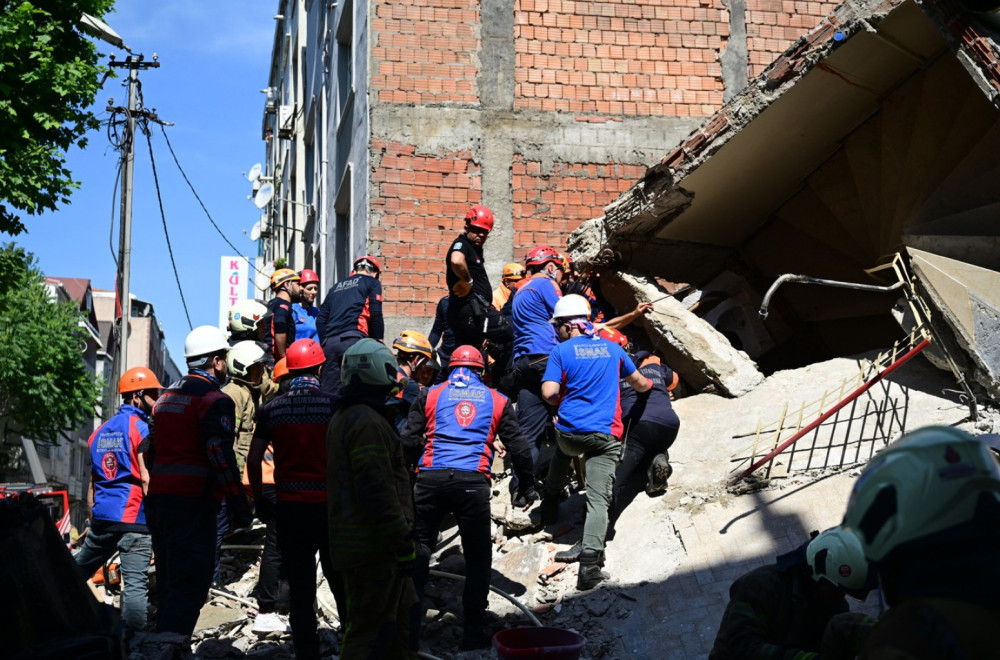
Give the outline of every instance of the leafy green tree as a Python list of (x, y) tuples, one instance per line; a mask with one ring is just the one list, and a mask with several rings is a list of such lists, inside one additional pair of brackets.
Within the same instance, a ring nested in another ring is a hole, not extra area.
[(0, 247), (0, 424), (15, 430), (23, 436), (43, 441), (54, 441), (75, 431), (87, 420), (93, 418), (101, 392), (100, 382), (84, 362), (81, 347), (86, 339), (85, 330), (79, 325), (84, 315), (73, 301), (53, 302), (32, 254), (11, 243)]
[(111, 7), (114, 0), (0, 0), (0, 127), (0, 228), (0, 232), (16, 235), (27, 229), (16, 212), (34, 215), (47, 210), (55, 210), (58, 204), (67, 202), (71, 191), (79, 185), (65, 166), (65, 153), (72, 146), (85, 147), (85, 133), (100, 126), (97, 117), (86, 109), (92, 104), (99, 89), (99, 76), (103, 71), (95, 45), (81, 34), (76, 26), (84, 12), (101, 18)]

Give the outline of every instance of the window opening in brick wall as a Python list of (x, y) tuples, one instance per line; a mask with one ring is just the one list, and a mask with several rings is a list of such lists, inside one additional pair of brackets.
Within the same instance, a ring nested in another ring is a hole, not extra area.
[(346, 278), (349, 272), (352, 258), (350, 251), (351, 238), (352, 180), (352, 169), (348, 166), (342, 179), (334, 205), (336, 221), (334, 239), (334, 267), (337, 280)]

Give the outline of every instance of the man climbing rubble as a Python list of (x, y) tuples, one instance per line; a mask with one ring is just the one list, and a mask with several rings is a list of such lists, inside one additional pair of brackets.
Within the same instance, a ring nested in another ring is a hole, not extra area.
[(327, 488), (330, 550), (333, 567), (344, 575), (347, 623), (340, 654), (342, 660), (365, 658), (416, 658), (410, 631), (410, 610), (417, 601), (412, 578), (416, 558), (411, 487), (400, 440), (391, 421), (393, 413), (385, 404), (398, 387), (397, 364), (387, 346), (367, 337), (352, 345), (344, 355), (341, 377), (343, 395), (327, 431)]
[(118, 551), (124, 585), (122, 599), (122, 619), (130, 632), (143, 631), (147, 623), (148, 571), (153, 550), (146, 521), (144, 500), (149, 479), (144, 456), (149, 429), (148, 419), (162, 386), (152, 371), (144, 367), (135, 367), (122, 374), (118, 389), (124, 401), (117, 414), (96, 430), (90, 437), (91, 481), (88, 497), (90, 512), (90, 528), (84, 536), (82, 550), (74, 557), (84, 576), (90, 576)]
[[(501, 438), (521, 485), (518, 500), (528, 504), (536, 500), (530, 451), (519, 429), (512, 405), (505, 396), (485, 386), (480, 379), (485, 366), (480, 350), (466, 344), (453, 351), (448, 381), (421, 392), (411, 408), (401, 438), (404, 446), (422, 448), (414, 492), (417, 537), (428, 556), (435, 548), (443, 517), (452, 513), (458, 525), (466, 567), (463, 601), (464, 625), (462, 648), (466, 650), (488, 647), (491, 638), (484, 631), (492, 561), (492, 526), (490, 513), (491, 473), (497, 436)], [(418, 597), (422, 596), (428, 566), (421, 562), (415, 579)]]
[(326, 358), (321, 378), (321, 386), (324, 391), (337, 394), (341, 387), (340, 367), (344, 355), (349, 348), (363, 338), (368, 337), (381, 341), (384, 335), (384, 322), (382, 312), (382, 287), (380, 281), (381, 266), (375, 258), (367, 255), (354, 260), (352, 273), (349, 277), (336, 283), (332, 286), (321, 304), (317, 321), (317, 330)]
[[(286, 357), (290, 380), (289, 392), (277, 396), (262, 407), (247, 459), (247, 472), (258, 510), (258, 518), (269, 524), (276, 522), (278, 546), (290, 590), (290, 620), (296, 657), (304, 659), (319, 658), (319, 641), (314, 610), (316, 595), (316, 554), (336, 600), (338, 612), (342, 615), (349, 607), (344, 597), (341, 578), (331, 563), (327, 523), (326, 456), (326, 432), (337, 401), (336, 396), (319, 389), (319, 375), (326, 358), (320, 345), (311, 339), (298, 340), (289, 347)], [(273, 509), (264, 497), (262, 481), (262, 463), (269, 446), (273, 448), (274, 475), (276, 502)]]
[(156, 558), (159, 604), (156, 626), (157, 632), (171, 632), (190, 637), (210, 587), (213, 573), (218, 512), (221, 501), (225, 498), (231, 526), (237, 528), (248, 527), (252, 519), (237, 467), (233, 446), (235, 409), (232, 399), (220, 390), (220, 382), (226, 378), (229, 345), (222, 331), (215, 326), (201, 326), (192, 330), (185, 340), (184, 351), (189, 373), (161, 394), (153, 410), (156, 433), (150, 456), (150, 480), (146, 512)]
[(619, 379), (624, 377), (638, 393), (649, 391), (651, 384), (635, 367), (629, 357), (621, 347), (598, 336), (589, 319), (591, 312), (589, 304), (582, 296), (571, 294), (560, 299), (555, 307), (552, 319), (561, 343), (551, 351), (542, 380), (541, 395), (548, 404), (558, 407), (558, 420), (555, 427), (558, 449), (550, 464), (541, 509), (542, 523), (549, 524), (557, 521), (559, 501), (572, 458), (579, 455), (585, 457), (587, 510), (583, 534), (577, 585), (578, 590), (591, 589), (610, 576), (600, 569), (604, 562), (604, 549), (615, 469), (619, 459), (623, 429), (619, 401)]
[(793, 660), (815, 658), (854, 659), (859, 645), (871, 627), (873, 621), (862, 615), (850, 614), (844, 593), (863, 600), (871, 588), (869, 568), (859, 543), (851, 531), (838, 526), (817, 535), (791, 552), (778, 556), (775, 563), (757, 568), (735, 580), (730, 589), (730, 600), (725, 609), (709, 660), (738, 660), (771, 658)]

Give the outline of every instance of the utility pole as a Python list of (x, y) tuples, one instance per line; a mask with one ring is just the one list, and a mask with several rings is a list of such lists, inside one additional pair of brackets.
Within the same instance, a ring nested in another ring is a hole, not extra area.
[(129, 332), (129, 321), (131, 313), (130, 288), (133, 176), (136, 115), (150, 115), (143, 109), (136, 108), (139, 84), (138, 75), (139, 71), (160, 66), (154, 52), (154, 60), (150, 62), (144, 61), (144, 55), (128, 55), (124, 61), (115, 61), (113, 56), (109, 66), (116, 68), (120, 68), (128, 71), (128, 105), (126, 109), (109, 107), (109, 111), (124, 110), (126, 118), (126, 125), (123, 144), (121, 179), (122, 194), (120, 216), (120, 239), (118, 269), (118, 293), (122, 311), (121, 324), (119, 329), (115, 361), (115, 377), (112, 385), (116, 386), (127, 369), (127, 352)]

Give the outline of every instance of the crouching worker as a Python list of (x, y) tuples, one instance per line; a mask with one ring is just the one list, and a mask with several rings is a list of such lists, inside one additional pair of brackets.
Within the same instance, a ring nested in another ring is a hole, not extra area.
[[(817, 658), (853, 658), (861, 641), (874, 622), (866, 617), (849, 613), (845, 593), (863, 600), (870, 589), (868, 565), (856, 536), (844, 528), (838, 527), (826, 531), (791, 552), (778, 556), (776, 563), (757, 568), (737, 579), (730, 588), (730, 601), (725, 610), (709, 660), (779, 659), (786, 660), (807, 660)], [(843, 654), (819, 653), (823, 647), (844, 649)]]
[[(454, 350), (449, 364), (450, 373), (446, 382), (420, 392), (410, 411), (401, 436), (404, 446), (423, 446), (414, 492), (417, 538), (430, 554), (436, 545), (440, 526), (445, 515), (452, 514), (458, 525), (466, 567), (463, 597), (464, 629), (462, 648), (468, 650), (487, 647), (491, 638), (483, 629), (488, 597), (492, 555), (492, 525), (490, 513), (491, 471), (497, 435), (503, 441), (522, 487), (519, 497), (529, 503), (538, 499), (533, 485), (530, 449), (519, 428), (511, 402), (503, 395), (485, 386), (481, 380), (484, 364), (481, 352), (475, 346), (465, 345)], [(422, 595), (427, 567), (422, 564), (416, 577), (418, 597)]]
[[(314, 611), (316, 592), (316, 555), (318, 551), (322, 568), (336, 600), (340, 617), (347, 607), (343, 594), (341, 578), (334, 570), (330, 558), (327, 528), (326, 487), (326, 430), (335, 410), (336, 396), (320, 390), (319, 374), (325, 359), (321, 346), (312, 339), (302, 339), (291, 344), (286, 354), (290, 380), (289, 391), (270, 400), (261, 410), (247, 460), (247, 472), (258, 508), (257, 517), (267, 524), (276, 519), (278, 548), (290, 588), (290, 618), (296, 658), (320, 658), (317, 622)], [(273, 448), (275, 494), (277, 502), (272, 512), (264, 495), (262, 480), (262, 463), (269, 445)]]
[(410, 636), (410, 608), (417, 603), (412, 577), (417, 554), (413, 528), (413, 504), (410, 482), (398, 434), (390, 420), (394, 414), (385, 402), (397, 392), (397, 363), (387, 347), (377, 340), (364, 337), (345, 351), (341, 371), (342, 396), (327, 432), (327, 484), (330, 551), (334, 568), (343, 574), (348, 617), (340, 655), (341, 660), (377, 658), (416, 658)]

